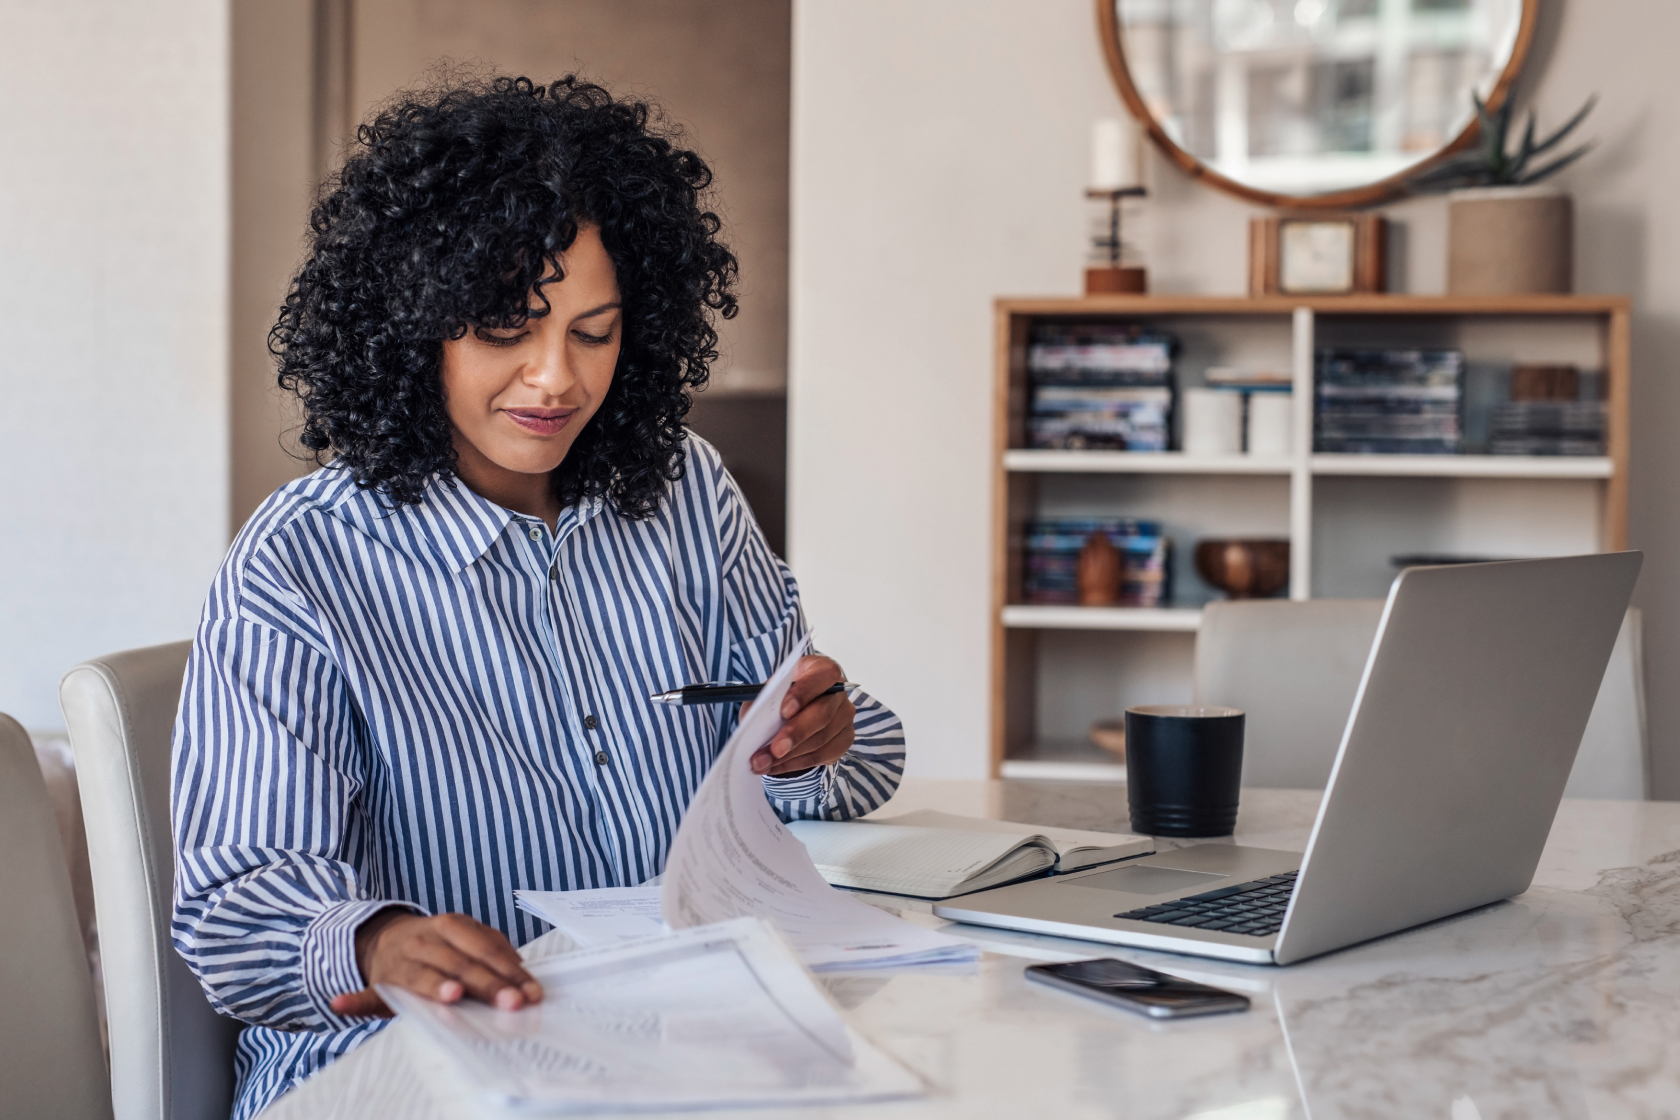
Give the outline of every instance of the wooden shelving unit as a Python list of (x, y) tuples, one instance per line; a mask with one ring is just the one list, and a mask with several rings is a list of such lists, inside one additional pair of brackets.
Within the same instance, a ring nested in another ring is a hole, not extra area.
[[(1630, 305), (1624, 296), (1372, 296), (1292, 298), (1106, 296), (1075, 299), (1002, 299), (996, 303), (996, 394), (994, 427), (993, 774), (1085, 776), (1101, 771), (1100, 754), (1082, 754), (1072, 733), (1081, 721), (1115, 716), (1128, 703), (1188, 698), (1188, 668), (1202, 603), (1209, 595), (1188, 563), (1196, 538), (1212, 535), (1287, 536), (1291, 542), (1290, 597), (1381, 595), (1392, 575), (1384, 550), (1526, 555), (1626, 547)], [(1456, 348), (1472, 363), (1567, 362), (1604, 372), (1608, 417), (1607, 452), (1602, 458), (1312, 454), (1314, 353), (1323, 346)], [(1044, 320), (1142, 323), (1170, 331), (1184, 344), (1177, 368), (1180, 386), (1199, 384), (1203, 369), (1216, 364), (1289, 368), (1293, 379), (1295, 448), (1287, 459), (1154, 453), (1042, 451), (1025, 448), (1028, 389), (1026, 354), (1032, 324)], [(1176, 543), (1175, 602), (1163, 609), (1048, 607), (1023, 603), (1021, 531), (1036, 516), (1137, 516), (1163, 520)], [(1093, 708), (1103, 691), (1103, 657), (1116, 676), (1111, 711)], [(1139, 685), (1150, 695), (1125, 694), (1140, 666), (1148, 669)]]
[(1132, 630), (1159, 632), (1194, 632), (1200, 627), (1201, 610), (1190, 608), (1133, 608), (1119, 607), (1097, 608), (1069, 606), (1012, 604), (1002, 607), (1002, 621), (1005, 628), (1042, 629)]

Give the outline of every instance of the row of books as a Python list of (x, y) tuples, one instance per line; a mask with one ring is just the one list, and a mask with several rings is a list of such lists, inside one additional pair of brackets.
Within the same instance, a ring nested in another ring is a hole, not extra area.
[(1488, 452), (1497, 455), (1534, 455), (1599, 456), (1606, 453), (1606, 410), (1603, 401), (1533, 401), (1513, 402), (1495, 406), (1490, 420)]
[(1176, 342), (1170, 335), (1119, 324), (1043, 324), (1036, 329), (1028, 348), (1028, 370), (1031, 386), (1028, 426), (1028, 446), (1044, 449), (1089, 450), (1164, 451), (1169, 448), (1175, 393), (1172, 371)]
[(1394, 350), (1324, 350), (1318, 353), (1314, 444), (1316, 451), (1332, 453), (1456, 454), (1462, 450), (1461, 412), (1465, 363), (1459, 351)]
[(1026, 525), (1024, 587), (1025, 601), (1032, 604), (1076, 605), (1079, 601), (1077, 572), (1080, 553), (1094, 533), (1105, 534), (1121, 555), (1121, 584), (1119, 606), (1156, 607), (1168, 600), (1171, 542), (1163, 536), (1159, 522), (1134, 519), (1061, 519), (1039, 520)]
[[(1177, 396), (1174, 361), (1179, 346), (1174, 336), (1133, 324), (1039, 324), (1028, 344), (1027, 364), (1030, 386), (1027, 445), (1036, 449), (1168, 451)], [(1465, 451), (1465, 357), (1457, 350), (1325, 349), (1317, 353), (1314, 419), (1314, 450), (1329, 453), (1408, 454), (1457, 454)], [(1487, 452), (1505, 455), (1602, 455), (1605, 447), (1605, 408), (1601, 401), (1519, 400), (1495, 406), (1489, 424)]]

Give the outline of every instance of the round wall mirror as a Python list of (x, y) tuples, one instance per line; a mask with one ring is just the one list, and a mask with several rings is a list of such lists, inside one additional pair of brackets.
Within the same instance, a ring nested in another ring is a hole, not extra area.
[(1533, 34), (1538, 0), (1097, 0), (1098, 23), (1106, 56), (1122, 96), (1159, 146), (1185, 171), (1246, 199), (1273, 205), (1325, 207), (1363, 206), (1401, 194), (1403, 178), (1421, 164), (1473, 142), (1473, 91), (1497, 109), (1519, 71)]

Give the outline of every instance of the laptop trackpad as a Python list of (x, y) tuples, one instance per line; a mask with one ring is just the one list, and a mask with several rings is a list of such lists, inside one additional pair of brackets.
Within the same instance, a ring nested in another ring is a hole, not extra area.
[(1209, 881), (1229, 878), (1228, 875), (1203, 873), (1148, 866), (1132, 866), (1067, 881), (1065, 885), (1116, 891), (1142, 895), (1156, 895), (1198, 886)]

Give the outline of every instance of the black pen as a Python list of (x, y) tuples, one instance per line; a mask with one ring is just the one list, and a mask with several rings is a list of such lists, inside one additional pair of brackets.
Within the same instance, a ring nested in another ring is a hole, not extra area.
[[(680, 705), (741, 703), (755, 699), (764, 683), (725, 682), (721, 683), (693, 684), (651, 695), (648, 699), (657, 704)], [(829, 695), (838, 694), (856, 686), (850, 682), (838, 682), (819, 695)]]

